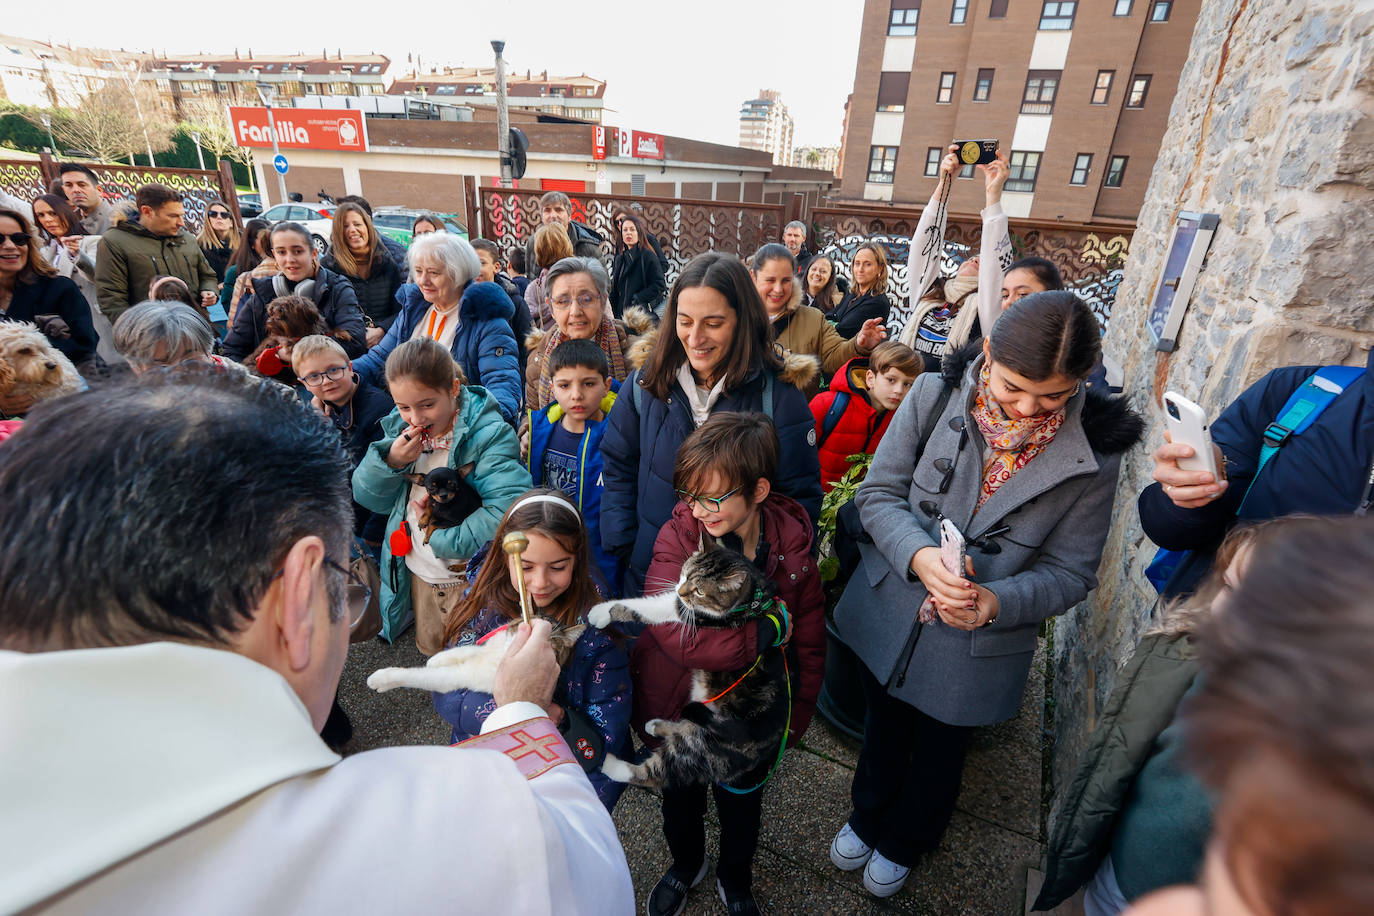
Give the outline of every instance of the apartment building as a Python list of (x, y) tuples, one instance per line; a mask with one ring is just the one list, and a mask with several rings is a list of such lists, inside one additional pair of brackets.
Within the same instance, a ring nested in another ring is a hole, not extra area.
[[(538, 74), (527, 71), (524, 75), (507, 72), (507, 101), (510, 108), (543, 114), (601, 123), (606, 82), (584, 75), (551, 78), (546, 70)], [(460, 101), (465, 104), (481, 107), (494, 107), (496, 103), (496, 74), (494, 68), (455, 68), (433, 69), (428, 73), (411, 72), (398, 78), (388, 92), (393, 95), (415, 95)]]
[[(919, 205), (928, 201), (941, 156), (951, 140), (996, 138), (1012, 162), (1002, 204), (1011, 216), (1090, 223), (1095, 218), (1134, 219), (1140, 209), (1193, 31), (1201, 0), (866, 0), (854, 87), (846, 115), (840, 197)], [(976, 213), (983, 205), (983, 184), (971, 166), (956, 179), (948, 205), (953, 212)]]
[(0, 97), (16, 104), (40, 107), (77, 107), (84, 97), (98, 90), (110, 79), (132, 78), (130, 68), (137, 65), (137, 55), (42, 42), (17, 36), (0, 35)]
[(838, 146), (797, 146), (792, 153), (791, 166), (824, 169), (833, 173), (838, 170), (840, 150)]
[(331, 96), (379, 95), (385, 93), (389, 78), (390, 60), (382, 55), (344, 55), (340, 50), (332, 54), (256, 55), (250, 50), (228, 54), (202, 54), (170, 57), (143, 55), (141, 79), (155, 84), (164, 102), (180, 116), (184, 100), (209, 98), (225, 105), (260, 105), (256, 85), (260, 82), (270, 84), (283, 105), (291, 105), (291, 99), (314, 95)]
[(793, 121), (778, 91), (762, 89), (757, 98), (743, 102), (740, 113), (739, 146), (744, 148), (769, 152), (776, 165), (789, 165), (793, 147)]

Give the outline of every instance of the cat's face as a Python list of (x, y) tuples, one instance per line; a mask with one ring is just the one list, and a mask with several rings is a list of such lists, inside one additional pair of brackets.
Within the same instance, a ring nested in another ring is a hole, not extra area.
[(682, 605), (696, 623), (729, 624), (732, 617), (746, 617), (753, 609), (750, 605), (759, 590), (771, 595), (771, 588), (764, 577), (738, 552), (705, 541), (698, 551), (684, 562), (677, 592)]

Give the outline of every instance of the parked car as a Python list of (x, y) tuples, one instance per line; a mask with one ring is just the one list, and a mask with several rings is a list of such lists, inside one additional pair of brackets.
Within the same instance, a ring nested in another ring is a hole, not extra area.
[[(373, 222), (379, 232), (397, 242), (408, 247), (413, 238), (412, 226), (417, 218), (426, 211), (401, 207), (377, 207), (373, 213)], [(459, 236), (465, 240), (469, 238), (467, 229), (464, 224), (457, 219), (455, 214), (435, 214), (441, 217), (448, 231)]]
[(254, 192), (246, 192), (237, 195), (242, 218), (246, 219), (258, 217), (262, 212), (262, 205), (260, 193)]
[(275, 205), (261, 214), (261, 218), (272, 223), (288, 220), (300, 223), (309, 231), (316, 251), (322, 254), (327, 251), (332, 230), (332, 208), (295, 202)]

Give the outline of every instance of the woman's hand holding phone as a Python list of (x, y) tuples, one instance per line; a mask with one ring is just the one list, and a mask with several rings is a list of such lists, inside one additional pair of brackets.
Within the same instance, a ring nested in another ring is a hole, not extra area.
[[(1152, 475), (1154, 480), (1162, 484), (1164, 492), (1176, 506), (1187, 509), (1198, 508), (1209, 504), (1224, 493), (1230, 483), (1223, 477), (1219, 482), (1210, 471), (1189, 471), (1179, 467), (1179, 460), (1194, 457), (1195, 451), (1192, 446), (1182, 443), (1173, 443), (1171, 435), (1165, 431), (1166, 442), (1154, 451), (1155, 466)], [(1225, 467), (1220, 448), (1214, 445), (1217, 468)]]

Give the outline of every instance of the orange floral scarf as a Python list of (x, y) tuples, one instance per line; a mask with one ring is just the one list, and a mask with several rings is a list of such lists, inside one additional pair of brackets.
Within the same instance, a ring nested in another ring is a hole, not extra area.
[(990, 450), (984, 464), (981, 488), (975, 511), (981, 508), (992, 495), (1016, 473), (1024, 467), (1052, 441), (1065, 419), (1064, 408), (1046, 414), (1020, 419), (1009, 419), (989, 392), (990, 366), (985, 362), (980, 371), (972, 415)]

